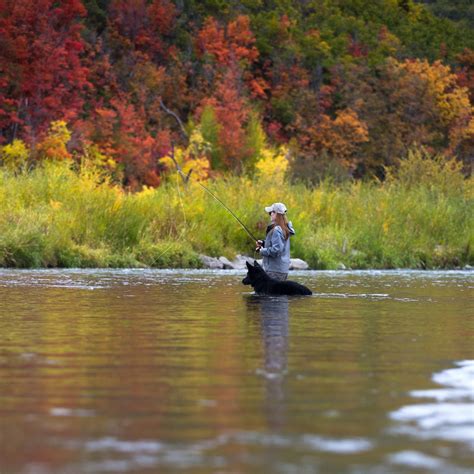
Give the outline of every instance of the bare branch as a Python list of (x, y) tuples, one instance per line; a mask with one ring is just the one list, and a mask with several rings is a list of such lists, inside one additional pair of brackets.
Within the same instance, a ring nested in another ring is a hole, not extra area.
[(172, 160), (176, 167), (177, 171), (183, 180), (186, 185), (189, 181), (193, 169), (190, 170), (187, 175), (185, 175), (177, 161), (175, 157), (174, 150), (174, 144), (172, 144), (172, 148), (170, 153), (168, 155)]
[(159, 99), (161, 108), (168, 114), (172, 116), (178, 123), (180, 127), (181, 131), (185, 138), (188, 138), (188, 135), (181, 120), (178, 115), (166, 107), (163, 102), (161, 98)]

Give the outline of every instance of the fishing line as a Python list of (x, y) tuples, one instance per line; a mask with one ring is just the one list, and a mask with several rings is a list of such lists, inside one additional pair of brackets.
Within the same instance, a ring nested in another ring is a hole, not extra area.
[[(258, 240), (250, 231), (247, 227), (233, 211), (220, 199), (206, 187), (198, 181), (194, 181), (201, 187), (210, 195), (224, 207), (238, 222), (248, 235), (254, 242)], [(174, 157), (175, 156), (170, 155), (176, 167), (178, 172), (186, 183), (190, 180), (191, 172), (187, 175), (184, 174), (178, 164)]]

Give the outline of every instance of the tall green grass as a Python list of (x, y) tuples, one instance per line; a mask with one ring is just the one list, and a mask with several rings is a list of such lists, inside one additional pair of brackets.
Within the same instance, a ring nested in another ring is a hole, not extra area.
[[(48, 163), (28, 173), (14, 174), (0, 168), (0, 266), (24, 268), (47, 267), (200, 267), (199, 253), (232, 258), (238, 253), (253, 255), (253, 242), (227, 211), (195, 183), (184, 184), (172, 180), (158, 188), (131, 194), (90, 174), (77, 174), (64, 163)], [(440, 160), (429, 160), (417, 152), (401, 165), (397, 176), (390, 176), (384, 184), (356, 182), (338, 186), (325, 182), (313, 190), (301, 185), (275, 183), (263, 180), (252, 181), (247, 177), (227, 177), (205, 184), (217, 195), (245, 222), (255, 235), (263, 237), (268, 218), (262, 207), (276, 201), (285, 201), (297, 233), (292, 239), (292, 256), (305, 259), (311, 268), (334, 269), (344, 265), (349, 268), (449, 268), (474, 263), (473, 180), (464, 178), (457, 168)]]

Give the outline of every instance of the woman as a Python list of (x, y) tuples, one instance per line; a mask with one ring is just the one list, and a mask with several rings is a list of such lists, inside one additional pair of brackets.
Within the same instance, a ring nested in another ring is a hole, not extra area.
[(267, 228), (267, 232), (265, 241), (259, 240), (256, 243), (256, 251), (260, 253), (263, 257), (263, 267), (269, 276), (275, 279), (282, 281), (286, 280), (288, 274), (290, 261), (290, 236), (296, 234), (290, 221), (289, 223), (286, 216), (287, 208), (283, 203), (275, 203), (268, 207), (265, 207), (265, 211), (268, 212), (271, 218), (271, 223)]

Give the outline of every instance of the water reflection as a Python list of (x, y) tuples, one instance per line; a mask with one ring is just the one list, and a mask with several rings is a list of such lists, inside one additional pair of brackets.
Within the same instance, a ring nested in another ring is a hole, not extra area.
[(311, 298), (250, 296), (241, 285), (241, 273), (142, 270), (0, 271), (0, 472), (17, 473), (192, 472), (336, 472), (351, 474), (383, 472), (472, 473), (472, 382), (474, 375), (473, 333), (473, 273), (399, 272), (306, 273), (298, 276), (318, 292)]
[(263, 367), (256, 370), (257, 374), (265, 378), (265, 408), (270, 429), (280, 429), (286, 422), (285, 409), (286, 390), (285, 377), (287, 370), (287, 362), (289, 326), (289, 302), (287, 296), (274, 297), (253, 295), (247, 298), (247, 314), (254, 326), (258, 328), (262, 342), (263, 350)]

